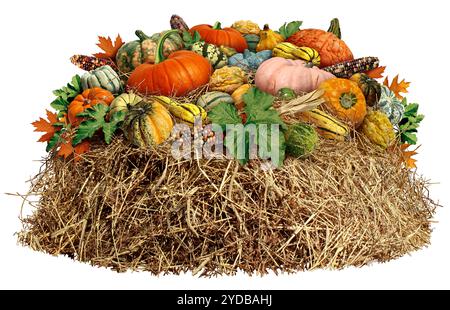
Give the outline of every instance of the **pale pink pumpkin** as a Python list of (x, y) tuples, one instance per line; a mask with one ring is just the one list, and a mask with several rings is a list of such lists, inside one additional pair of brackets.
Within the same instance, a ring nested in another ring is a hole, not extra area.
[(298, 94), (311, 91), (316, 90), (321, 83), (329, 79), (335, 78), (336, 77), (332, 74), (322, 70), (317, 67), (310, 67), (302, 60), (292, 60), (278, 57), (274, 57), (262, 63), (256, 72), (255, 81), (256, 86), (263, 91), (271, 94), (276, 95), (281, 88), (290, 88)]

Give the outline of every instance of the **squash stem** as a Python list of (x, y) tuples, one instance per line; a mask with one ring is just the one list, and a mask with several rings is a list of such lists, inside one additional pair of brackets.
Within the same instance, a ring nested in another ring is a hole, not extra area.
[(136, 29), (135, 34), (141, 41), (147, 40), (145, 39), (150, 39), (150, 37), (145, 34), (142, 30), (137, 30)]
[(178, 33), (178, 30), (171, 30), (166, 32), (165, 32), (160, 38), (157, 45), (156, 50), (155, 64), (157, 64), (165, 60), (164, 53), (164, 43), (167, 38), (171, 35), (175, 33)]
[(334, 18), (330, 23), (330, 28), (329, 26), (328, 32), (335, 34), (340, 40), (341, 38), (341, 32), (339, 20), (338, 18)]
[(221, 23), (217, 21), (214, 25), (212, 29), (216, 30), (220, 30), (221, 28)]

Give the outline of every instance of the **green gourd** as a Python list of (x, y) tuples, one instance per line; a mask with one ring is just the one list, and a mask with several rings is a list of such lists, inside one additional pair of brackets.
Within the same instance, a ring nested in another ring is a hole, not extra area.
[(258, 44), (260, 40), (260, 36), (256, 34), (247, 34), (245, 35), (244, 36), (245, 40), (246, 40), (248, 45), (248, 49), (252, 52), (256, 52), (256, 47)]
[(122, 87), (120, 79), (118, 75), (109, 65), (105, 65), (89, 72), (88, 72), (81, 76), (81, 83), (83, 90), (90, 89), (96, 87), (102, 88), (109, 91), (113, 94), (117, 94), (122, 91)]
[[(129, 42), (123, 45), (118, 51), (116, 57), (116, 63), (121, 72), (125, 73), (132, 72), (138, 65), (145, 63), (154, 63), (156, 56), (156, 48), (159, 39), (166, 31), (148, 36), (139, 29), (135, 33), (139, 40)], [(164, 41), (163, 52), (164, 56), (166, 57), (173, 52), (184, 48), (184, 43), (181, 37), (178, 33), (173, 33)]]
[(205, 95), (200, 96), (197, 102), (197, 105), (204, 108), (207, 112), (219, 104), (223, 102), (230, 104), (234, 104), (234, 101), (232, 97), (228, 93), (216, 91), (212, 91), (204, 94)]
[(223, 66), (227, 65), (228, 61), (228, 57), (216, 46), (212, 44), (209, 44), (203, 41), (199, 41), (199, 42), (194, 43), (191, 48), (192, 51), (206, 58), (210, 63), (213, 67), (214, 69), (218, 69), (223, 67)]
[(309, 155), (313, 152), (318, 141), (318, 136), (316, 130), (310, 125), (303, 123), (297, 123), (290, 125), (285, 133), (286, 145), (286, 153), (291, 156), (297, 158), (301, 158), (305, 157)]

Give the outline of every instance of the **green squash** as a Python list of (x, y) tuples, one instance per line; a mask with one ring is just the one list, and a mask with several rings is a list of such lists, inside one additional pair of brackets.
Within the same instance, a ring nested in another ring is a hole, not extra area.
[(244, 36), (245, 40), (246, 40), (248, 45), (248, 49), (252, 52), (256, 52), (256, 47), (258, 44), (260, 40), (260, 36), (255, 34), (247, 34), (245, 35)]
[(371, 78), (367, 75), (363, 73), (358, 73), (349, 78), (353, 81), (357, 83), (359, 87), (362, 91), (365, 97), (367, 105), (371, 107), (375, 106), (381, 98), (381, 85), (376, 80)]
[(234, 104), (234, 101), (232, 97), (228, 93), (216, 91), (212, 91), (206, 93), (200, 97), (199, 98), (197, 102), (197, 105), (203, 108), (207, 111), (209, 111), (213, 108), (219, 104), (223, 102), (230, 104)]
[(209, 44), (203, 41), (201, 41), (193, 44), (191, 48), (192, 51), (202, 56), (208, 60), (210, 62), (214, 69), (218, 69), (223, 67), (223, 66), (227, 65), (228, 61), (228, 57), (216, 46), (212, 44)]
[(311, 126), (307, 124), (301, 123), (295, 123), (297, 124), (290, 125), (285, 133), (286, 147), (286, 153), (291, 156), (297, 158), (301, 158), (305, 157), (309, 155), (313, 152), (318, 141), (318, 135), (315, 129)]
[[(158, 40), (166, 31), (154, 34), (150, 37), (138, 29), (135, 33), (139, 40), (128, 42), (121, 47), (117, 53), (116, 58), (116, 62), (121, 72), (126, 73), (131, 72), (138, 66), (143, 63), (154, 63), (156, 55), (156, 49)], [(178, 33), (173, 33), (164, 41), (163, 52), (166, 58), (170, 53), (184, 48), (184, 43), (181, 37)]]
[(84, 90), (96, 87), (102, 88), (109, 91), (113, 94), (118, 94), (122, 91), (122, 87), (120, 79), (118, 75), (109, 65), (105, 65), (89, 72), (88, 72), (81, 76), (81, 83), (83, 90)]

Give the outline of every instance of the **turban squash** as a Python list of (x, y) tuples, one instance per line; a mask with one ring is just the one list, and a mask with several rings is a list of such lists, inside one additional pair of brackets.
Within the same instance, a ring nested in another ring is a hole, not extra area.
[(172, 34), (177, 32), (177, 30), (172, 30), (167, 32), (163, 35), (158, 43), (156, 60), (154, 64), (142, 64), (137, 67), (130, 76), (127, 83), (128, 87), (141, 94), (148, 95), (181, 96), (185, 95), (195, 89), (208, 83), (212, 68), (208, 60), (192, 51), (176, 51), (169, 55), (166, 60), (163, 54), (163, 45), (166, 38)]
[(316, 89), (322, 82), (335, 77), (330, 73), (326, 72), (316, 67), (310, 67), (304, 60), (292, 60), (279, 57), (274, 57), (262, 63), (258, 69), (255, 76), (255, 83), (258, 88), (273, 95), (277, 95), (278, 91), (284, 88), (290, 88), (296, 93), (310, 92)]
[(305, 29), (297, 32), (286, 40), (288, 42), (301, 47), (309, 47), (318, 51), (320, 55), (322, 68), (354, 59), (352, 52), (343, 40), (339, 39), (335, 34), (317, 29)]
[(201, 38), (206, 42), (217, 46), (221, 46), (221, 45), (233, 48), (238, 52), (242, 53), (248, 46), (247, 42), (240, 32), (235, 29), (231, 28), (221, 28), (221, 24), (217, 21), (214, 26), (203, 24), (195, 26), (189, 29), (192, 35), (196, 31), (200, 34)]

